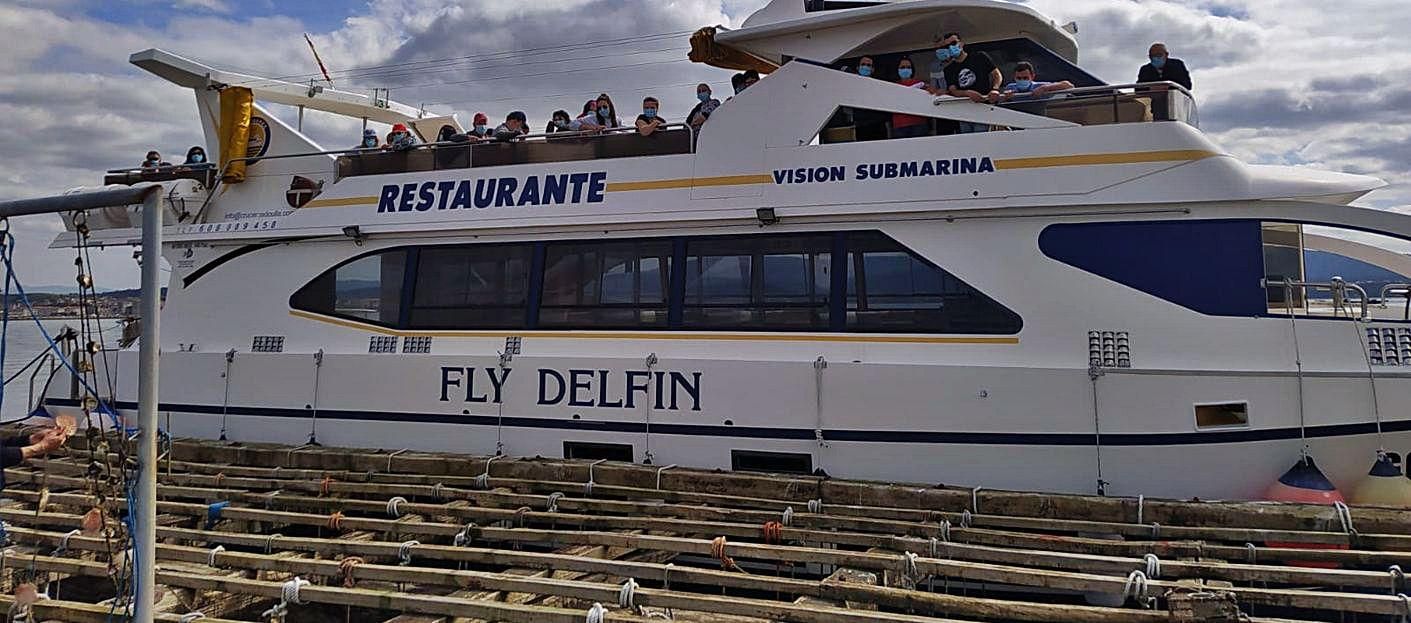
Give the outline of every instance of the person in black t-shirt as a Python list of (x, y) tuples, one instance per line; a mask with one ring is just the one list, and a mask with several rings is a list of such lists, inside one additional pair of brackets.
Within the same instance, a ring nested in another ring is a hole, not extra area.
[(986, 101), (997, 102), (1002, 81), (1002, 73), (987, 54), (982, 52), (970, 53), (964, 49), (964, 45), (958, 33), (948, 33), (941, 44), (951, 49), (954, 60), (945, 67), (945, 76), (950, 95), (957, 97), (966, 97), (977, 103)]
[(660, 130), (666, 123), (664, 119), (659, 116), (659, 101), (654, 97), (649, 96), (643, 99), (643, 113), (636, 118), (635, 126), (640, 136), (650, 136), (655, 132)]

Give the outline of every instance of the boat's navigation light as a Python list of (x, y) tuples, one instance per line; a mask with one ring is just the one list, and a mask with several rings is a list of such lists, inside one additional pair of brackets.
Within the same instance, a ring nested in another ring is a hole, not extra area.
[(358, 225), (349, 225), (342, 228), (343, 234), (354, 241), (357, 246), (361, 246), (366, 238)]

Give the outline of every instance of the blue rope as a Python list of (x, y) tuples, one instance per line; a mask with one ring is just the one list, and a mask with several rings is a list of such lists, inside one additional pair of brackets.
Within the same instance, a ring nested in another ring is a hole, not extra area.
[(223, 510), (230, 505), (230, 501), (220, 501), (212, 503), (208, 506), (205, 530), (210, 530), (220, 521)]
[[(7, 231), (0, 232), (0, 260), (3, 260), (6, 272), (5, 279), (6, 302), (12, 281), (16, 293), (38, 328), (40, 333), (59, 360), (79, 382), (87, 392), (99, 401), (99, 412), (108, 415), (113, 419), (114, 429), (122, 429), (129, 435), (137, 429), (124, 429), (115, 411), (102, 402), (101, 394), (88, 384), (82, 374), (77, 371), (45, 328), (36, 314), (20, 281), (16, 278), (13, 267), (14, 235)], [(2, 322), (7, 328), (8, 320), (8, 304), (6, 304)], [(0, 361), (4, 360), (4, 345), (0, 342)], [(0, 393), (1, 401), (4, 393)], [(0, 332), (6, 330), (0, 327)]]

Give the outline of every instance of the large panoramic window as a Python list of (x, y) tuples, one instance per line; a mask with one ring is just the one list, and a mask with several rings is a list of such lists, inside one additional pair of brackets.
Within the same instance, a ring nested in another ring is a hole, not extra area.
[(829, 295), (831, 284), (831, 238), (826, 235), (760, 236), (693, 240), (687, 242), (683, 311), (684, 328), (728, 328), (761, 330), (802, 329), (825, 330), (829, 328)]
[(543, 327), (591, 327), (598, 328), (665, 327), (668, 320), (668, 288), (672, 251), (671, 240), (647, 241), (555, 243), (548, 245), (544, 267), (539, 323)]
[(290, 299), (296, 309), (409, 330), (556, 329), (580, 330), (643, 329), (703, 331), (770, 331), (1013, 334), (1023, 327), (1019, 315), (879, 231), (615, 239), (536, 243), (411, 246), (356, 257), (318, 276)]
[(919, 257), (892, 239), (878, 232), (865, 232), (848, 235), (848, 268), (847, 329), (855, 331), (1003, 334), (1017, 333), (1023, 324), (1018, 315), (947, 272)]
[(420, 250), (408, 328), (419, 329), (490, 328), (518, 328), (526, 325), (526, 304), (529, 288), (532, 245), (470, 245), (451, 247), (429, 247)]
[(401, 297), (406, 269), (407, 251), (399, 249), (361, 257), (324, 273), (295, 294), (291, 302), (295, 308), (331, 315), (345, 317), (387, 325), (395, 325), (400, 319)]

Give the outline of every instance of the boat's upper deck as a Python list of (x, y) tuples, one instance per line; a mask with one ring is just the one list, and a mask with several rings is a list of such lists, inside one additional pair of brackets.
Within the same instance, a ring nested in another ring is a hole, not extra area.
[[(1024, 5), (992, 0), (911, 0), (887, 3), (850, 3), (843, 10), (828, 2), (776, 0), (735, 31), (713, 31), (697, 60), (721, 66), (746, 59), (749, 66), (772, 68), (759, 82), (723, 102), (700, 129), (675, 122), (646, 137), (629, 127), (594, 133), (526, 135), (507, 141), (460, 140), (461, 126), (454, 115), (435, 117), (381, 97), (322, 90), (227, 73), (156, 50), (134, 54), (133, 63), (197, 92), (209, 153), (222, 154), (212, 182), (210, 169), (118, 170), (107, 183), (159, 182), (197, 178), (204, 197), (187, 197), (177, 236), (309, 236), (359, 225), (364, 231), (388, 228), (404, 231), (642, 221), (753, 218), (757, 209), (782, 210), (791, 215), (908, 210), (972, 210), (1052, 206), (1296, 198), (1343, 203), (1382, 184), (1376, 179), (1310, 171), (1273, 171), (1237, 163), (1199, 131), (1195, 102), (1189, 91), (1172, 83), (1108, 85), (1079, 68), (1072, 28), (1056, 26)], [(896, 67), (908, 59), (923, 82), (941, 70), (933, 50), (943, 33), (964, 32), (966, 51), (990, 55), (1008, 83), (1021, 60), (1036, 66), (1041, 80), (1067, 80), (1076, 87), (1041, 97), (990, 104), (898, 84)], [(399, 149), (326, 150), (254, 102), (247, 113), (248, 150), (230, 150), (226, 95), (241, 88), (261, 100), (410, 126), (423, 142)], [(923, 131), (897, 132), (901, 118), (922, 119)], [(869, 78), (853, 70), (864, 55), (879, 69)], [(568, 184), (590, 184), (595, 192), (562, 194)], [(551, 205), (553, 210), (498, 210)], [(240, 181), (230, 174), (235, 166), (246, 170)]]

